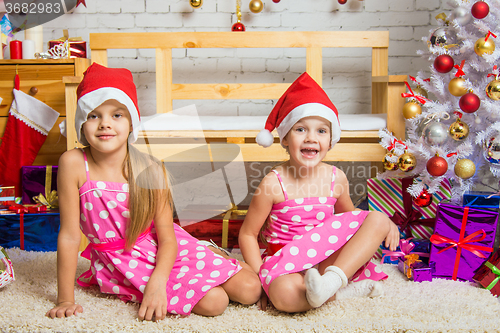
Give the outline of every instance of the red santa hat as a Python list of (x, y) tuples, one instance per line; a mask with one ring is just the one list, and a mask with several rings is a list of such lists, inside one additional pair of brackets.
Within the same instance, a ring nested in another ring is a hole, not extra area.
[(319, 116), (330, 121), (332, 134), (331, 143), (331, 147), (340, 140), (340, 125), (338, 117), (338, 111), (323, 89), (305, 72), (294, 81), (278, 101), (268, 117), (264, 129), (256, 136), (256, 142), (263, 147), (268, 147), (273, 144), (274, 138), (271, 132), (276, 128), (281, 142), (286, 135), (296, 122), (305, 117), (314, 116)]
[(140, 115), (138, 105), (136, 88), (130, 71), (123, 68), (110, 68), (94, 63), (85, 71), (83, 80), (79, 85), (77, 89), (77, 108), (75, 118), (75, 127), (78, 139), (83, 145), (88, 145), (88, 143), (83, 135), (81, 130), (83, 125), (87, 120), (88, 114), (107, 100), (115, 100), (126, 106), (131, 116), (133, 130), (129, 137), (128, 142), (132, 143), (137, 140), (140, 121)]

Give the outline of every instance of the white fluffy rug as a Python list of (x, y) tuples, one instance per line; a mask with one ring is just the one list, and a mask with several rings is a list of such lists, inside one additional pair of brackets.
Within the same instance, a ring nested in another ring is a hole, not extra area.
[[(389, 276), (389, 280), (383, 282), (385, 295), (376, 299), (360, 298), (332, 302), (307, 313), (290, 315), (273, 310), (262, 312), (255, 305), (249, 307), (231, 304), (222, 316), (211, 318), (202, 317), (194, 314), (188, 317), (169, 317), (160, 322), (141, 322), (136, 319), (138, 306), (134, 304), (126, 304), (114, 297), (101, 295), (97, 289), (76, 289), (76, 299), (84, 308), (84, 313), (76, 317), (57, 319), (46, 318), (45, 313), (53, 306), (56, 299), (56, 253), (27, 252), (16, 249), (7, 249), (13, 263), (17, 280), (0, 290), (0, 332), (215, 332), (465, 332), (500, 332), (500, 302), (487, 291), (469, 283), (437, 279), (431, 282), (417, 283), (408, 281), (394, 266), (384, 264), (383, 269)], [(79, 259), (78, 274), (87, 269), (88, 263), (87, 259)]]

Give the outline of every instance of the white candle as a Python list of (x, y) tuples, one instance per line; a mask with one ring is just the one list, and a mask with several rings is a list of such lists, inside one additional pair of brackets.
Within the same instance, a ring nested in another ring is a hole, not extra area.
[(42, 25), (39, 25), (32, 28), (26, 29), (25, 32), (25, 39), (34, 41), (35, 47), (35, 52), (42, 53), (43, 51), (44, 46), (43, 41), (43, 29)]
[(27, 39), (22, 42), (22, 59), (33, 59), (35, 58), (34, 53), (35, 55), (35, 42), (32, 40)]

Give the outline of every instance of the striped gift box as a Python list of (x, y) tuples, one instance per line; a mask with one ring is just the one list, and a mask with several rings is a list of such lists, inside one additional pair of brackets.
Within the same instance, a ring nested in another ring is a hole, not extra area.
[[(367, 181), (368, 202), (370, 211), (381, 211), (391, 218), (397, 211), (405, 216), (403, 197), (403, 182), (401, 178), (380, 179), (372, 178)], [(433, 194), (433, 202), (427, 207), (418, 207), (412, 203), (412, 208), (416, 211), (422, 214), (421, 219), (428, 219), (435, 218), (438, 203), (446, 199), (450, 199), (451, 195), (451, 185), (447, 179), (441, 183), (438, 191)], [(433, 228), (428, 226), (420, 225), (413, 223), (410, 226), (412, 236), (417, 239), (429, 239), (433, 232)], [(382, 248), (379, 248), (374, 257), (380, 259), (382, 255)], [(403, 230), (401, 236), (405, 238), (410, 235), (405, 235)]]

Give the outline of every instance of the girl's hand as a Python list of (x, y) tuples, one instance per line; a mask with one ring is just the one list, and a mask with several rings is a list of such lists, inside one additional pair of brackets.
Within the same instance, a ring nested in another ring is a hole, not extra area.
[(153, 275), (146, 286), (142, 303), (139, 309), (138, 315), (140, 320), (157, 321), (164, 319), (167, 313), (167, 301), (166, 284), (161, 282), (157, 279), (153, 279)]
[(260, 310), (265, 311), (267, 310), (267, 306), (270, 305), (272, 306), (272, 304), (268, 298), (268, 297), (264, 290), (262, 290), (261, 296), (259, 300), (257, 301), (257, 305)]
[(81, 305), (77, 304), (76, 303), (67, 301), (68, 302), (61, 302), (56, 305), (53, 309), (49, 310), (46, 314), (47, 317), (54, 318), (60, 318), (69, 317), (73, 315), (77, 315), (77, 313), (82, 313), (83, 309)]
[(399, 230), (397, 226), (394, 222), (390, 221), (389, 220), (390, 225), (390, 229), (388, 234), (385, 240), (385, 246), (391, 251), (396, 251), (396, 250), (399, 245), (400, 235)]

